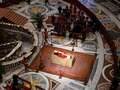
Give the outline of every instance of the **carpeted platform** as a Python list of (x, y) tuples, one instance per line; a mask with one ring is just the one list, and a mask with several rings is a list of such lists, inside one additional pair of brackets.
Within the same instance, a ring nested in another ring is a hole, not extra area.
[[(84, 82), (88, 82), (87, 81), (92, 70), (93, 65), (96, 58), (96, 56), (95, 55), (91, 55), (82, 53), (73, 52), (66, 50), (58, 48), (56, 48), (49, 46), (44, 46), (41, 50), (41, 51), (34, 61), (31, 63), (30, 68), (33, 70), (39, 70), (45, 72), (46, 72), (58, 75), (61, 77), (64, 76), (62, 77), (66, 77), (79, 80)], [(66, 53), (70, 53), (74, 55), (76, 57), (74, 58), (75, 60), (74, 64), (71, 68), (67, 67), (66, 67), (52, 63), (51, 57), (52, 53), (55, 50), (59, 50)]]

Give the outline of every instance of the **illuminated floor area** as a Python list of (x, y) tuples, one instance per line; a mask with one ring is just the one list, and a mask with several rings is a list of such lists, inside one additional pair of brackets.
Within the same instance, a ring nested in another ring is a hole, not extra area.
[[(20, 73), (20, 76), (29, 81), (35, 86), (36, 83), (42, 85), (41, 87), (42, 87), (46, 90), (104, 90), (102, 89), (108, 90), (111, 84), (111, 80), (113, 77), (113, 60), (112, 53), (109, 51), (111, 50), (109, 45), (105, 39), (100, 33), (96, 32), (93, 34), (87, 35), (87, 39), (86, 41), (82, 43), (79, 39), (76, 46), (70, 45), (64, 45), (60, 43), (63, 38), (62, 39), (49, 37), (47, 41), (46, 46), (42, 46), (45, 42), (43, 41), (44, 37), (42, 37), (43, 32), (38, 32), (39, 36), (39, 40), (38, 51), (34, 53), (38, 54), (36, 58), (33, 57), (30, 65), (28, 65), (29, 69), (29, 71), (33, 71), (32, 72), (28, 72), (28, 71)], [(98, 3), (93, 2), (93, 0), (78, 0), (83, 4), (90, 10), (94, 13), (104, 26), (109, 34), (111, 35), (114, 42), (117, 48), (117, 52), (119, 59), (120, 57), (120, 29), (119, 24), (120, 26), (119, 16), (119, 12), (115, 15), (113, 15), (113, 13), (118, 11), (114, 11), (110, 12), (108, 6), (105, 7), (104, 3), (105, 2), (101, 0), (100, 4)], [(32, 15), (37, 13), (38, 12), (44, 14), (46, 14), (45, 20), (49, 18), (46, 16), (50, 16), (53, 14), (58, 13), (57, 9), (59, 5), (63, 6), (64, 7), (69, 4), (61, 0), (55, 1), (57, 0), (50, 0), (51, 3), (46, 6), (42, 1), (44, 0), (35, 0), (31, 2), (31, 5), (29, 5), (25, 2), (22, 2), (18, 5), (9, 6), (8, 8), (9, 8), (20, 14), (27, 18), (30, 22), (32, 22), (31, 17)], [(66, 53), (69, 53), (75, 56), (75, 60), (72, 67), (67, 67), (53, 63), (52, 62), (52, 55), (55, 49)], [(52, 30), (53, 27), (48, 27), (48, 24), (45, 23), (45, 27), (47, 27), (47, 31)], [(36, 78), (37, 76), (37, 79), (41, 79), (41, 81), (37, 81)], [(29, 46), (27, 42), (24, 46)], [(107, 3), (111, 5), (111, 3), (106, 1)], [(54, 41), (59, 41), (56, 43), (52, 42)], [(27, 47), (22, 50), (27, 50)], [(40, 67), (41, 64), (43, 64), (43, 67)], [(71, 40), (70, 44), (73, 41)], [(29, 74), (24, 74), (24, 73), (28, 73)], [(66, 50), (63, 49), (68, 49)], [(12, 77), (8, 78), (9, 79)], [(36, 79), (34, 80), (31, 79)]]

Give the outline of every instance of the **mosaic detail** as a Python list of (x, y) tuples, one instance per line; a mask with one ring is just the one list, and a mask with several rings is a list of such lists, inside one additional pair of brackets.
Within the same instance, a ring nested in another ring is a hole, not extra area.
[(112, 23), (103, 23), (104, 27), (106, 27), (107, 30), (111, 30), (116, 26)]
[(112, 64), (108, 64), (110, 65), (106, 65), (103, 69), (102, 73), (103, 77), (107, 82), (111, 82), (111, 81), (113, 77), (113, 68)]
[(47, 78), (43, 75), (39, 73), (30, 72), (23, 74), (21, 77), (21, 78), (26, 80), (30, 82), (33, 90), (34, 90), (35, 86), (37, 86), (41, 87), (46, 90), (49, 88), (49, 83)]
[(104, 28), (105, 26), (107, 30), (112, 30), (115, 26), (115, 25), (108, 16), (107, 16), (103, 13), (100, 14), (99, 12), (100, 15), (97, 15), (98, 19), (101, 21), (104, 26)]
[(109, 83), (105, 82), (107, 83), (102, 83), (97, 86), (97, 90), (109, 90), (109, 89), (111, 85), (111, 83)]
[(20, 13), (24, 14), (26, 16), (30, 17), (32, 15), (39, 13), (43, 14), (48, 12), (48, 8), (42, 3), (35, 3), (33, 4), (29, 5), (31, 6), (23, 7), (20, 11)]
[(113, 14), (117, 17), (115, 18), (118, 18), (118, 20), (120, 20), (120, 16), (119, 18), (120, 13), (120, 1), (118, 0), (97, 0), (99, 1), (96, 0), (97, 2), (106, 8)]
[(31, 14), (34, 14), (46, 12), (44, 11), (47, 10), (43, 7), (35, 6), (33, 6), (29, 8)]
[[(96, 6), (92, 7), (91, 6), (91, 10), (95, 15), (96, 13), (96, 15), (98, 18), (102, 23), (106, 29), (107, 31), (108, 29), (108, 32), (114, 42), (116, 47), (118, 51), (116, 52), (119, 52), (120, 48), (120, 32), (119, 34), (120, 30), (117, 26), (116, 26), (114, 22), (112, 22), (110, 18), (109, 19), (109, 15), (108, 17), (102, 10), (101, 12), (101, 9)], [(105, 41), (104, 46), (108, 53), (112, 53), (108, 50), (110, 50), (110, 48), (108, 44), (108, 42), (107, 44)], [(104, 3), (106, 1), (100, 0), (100, 3)]]
[(105, 61), (106, 59), (109, 63), (113, 64), (113, 59), (112, 55), (105, 55)]
[(61, 83), (49, 77), (47, 77), (49, 81), (49, 90), (55, 90), (60, 84)]
[(109, 1), (101, 2), (100, 4), (107, 8), (109, 10), (116, 15), (120, 12), (119, 11), (120, 7), (112, 2), (108, 0)]

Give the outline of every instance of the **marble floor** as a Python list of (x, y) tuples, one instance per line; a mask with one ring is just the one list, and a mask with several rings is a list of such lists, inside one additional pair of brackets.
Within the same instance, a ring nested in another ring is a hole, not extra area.
[[(88, 81), (87, 85), (84, 85), (83, 82), (76, 80), (70, 79), (65, 77), (59, 78), (59, 76), (44, 72), (40, 71), (38, 72), (41, 73), (47, 77), (54, 79), (54, 80), (59, 82), (59, 84), (54, 88), (48, 90), (109, 90), (109, 88), (111, 84), (111, 80), (113, 76), (113, 57), (111, 52), (110, 51), (110, 47), (106, 40), (104, 39), (100, 33), (95, 33), (98, 43), (97, 52), (96, 50), (97, 56), (95, 61), (95, 65), (93, 66), (93, 70), (89, 80)], [(112, 36), (112, 40), (113, 40), (117, 48), (116, 52), (119, 58), (118, 59), (120, 58), (120, 11), (119, 0), (95, 0), (97, 1), (89, 0), (78, 0), (83, 4), (90, 10), (94, 13), (104, 26), (109, 34), (110, 35)], [(27, 11), (30, 6), (25, 2), (22, 2), (18, 5), (14, 5), (7, 8), (13, 9), (16, 12), (24, 16), (30, 20), (31, 22), (30, 15), (28, 15), (29, 12)], [(67, 4), (63, 2), (59, 3), (58, 4), (56, 0), (55, 1), (53, 5), (52, 4), (51, 2), (50, 7), (45, 7), (44, 3), (42, 1), (44, 0), (36, 0), (32, 1), (32, 4), (38, 3), (44, 7), (46, 8), (46, 13), (49, 15), (57, 12), (57, 8), (54, 6), (57, 6), (59, 4), (63, 6)], [(63, 0), (58, 0), (58, 2), (62, 1)], [(53, 2), (53, 0), (49, 0), (52, 2)], [(118, 4), (116, 5), (115, 3), (117, 2)], [(120, 89), (119, 87), (118, 90)]]

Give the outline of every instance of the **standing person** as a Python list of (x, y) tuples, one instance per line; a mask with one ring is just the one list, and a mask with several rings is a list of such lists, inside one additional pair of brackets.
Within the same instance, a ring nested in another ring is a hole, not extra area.
[(85, 18), (84, 13), (84, 11), (81, 11), (80, 14), (80, 19), (81, 19)]
[(30, 6), (31, 3), (31, 0), (27, 0), (27, 2)]
[(85, 17), (84, 22), (84, 27), (87, 28), (88, 26), (89, 18), (87, 17)]
[(90, 19), (89, 17), (85, 17), (84, 22), (84, 26), (83, 31), (87, 33), (87, 32), (91, 32)]
[(7, 84), (5, 88), (5, 90), (9, 90), (13, 88), (11, 86), (12, 84), (10, 79), (9, 81), (8, 79)]
[(18, 76), (17, 75), (13, 75), (12, 79), (13, 78), (12, 90), (20, 90), (18, 86)]
[(48, 1), (48, 0), (45, 0), (45, 4), (47, 7)]
[(100, 27), (100, 25), (101, 25), (99, 20), (95, 17), (93, 16), (91, 19), (93, 20), (93, 24), (92, 29), (93, 27), (94, 32), (99, 31)]
[(110, 86), (110, 90), (117, 90), (118, 86), (119, 86), (119, 82), (120, 82), (118, 77), (120, 76), (115, 75), (113, 78), (111, 84), (112, 82), (111, 88)]
[(81, 40), (82, 38), (81, 42), (84, 42), (86, 38), (86, 32), (84, 31), (82, 31), (82, 36)]
[(59, 70), (59, 79), (61, 79), (63, 75), (62, 76), (62, 72), (63, 71)]
[(0, 65), (0, 83), (4, 82), (3, 81), (3, 74), (5, 74), (5, 68), (2, 64), (1, 62)]
[(44, 33), (45, 39), (45, 43), (47, 43), (48, 33), (46, 28), (43, 30), (45, 30)]
[(62, 12), (62, 7), (60, 6), (59, 5), (58, 10), (59, 14), (63, 13)]
[(31, 18), (32, 19), (34, 23), (36, 23), (37, 28), (40, 32), (41, 30), (41, 29), (43, 26), (43, 22), (44, 16), (40, 13), (36, 13), (38, 14), (34, 14)]

